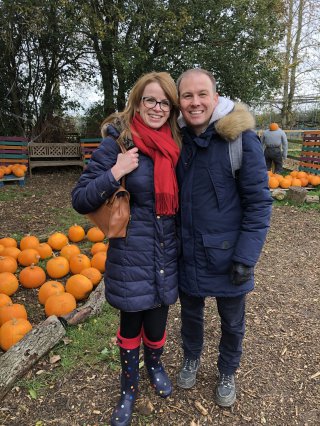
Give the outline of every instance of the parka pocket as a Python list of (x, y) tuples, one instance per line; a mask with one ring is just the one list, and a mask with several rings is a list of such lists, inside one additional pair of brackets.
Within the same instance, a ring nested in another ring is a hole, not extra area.
[(223, 233), (217, 235), (207, 234), (202, 234), (203, 243), (208, 264), (208, 268), (215, 274), (225, 274), (229, 272), (231, 267), (233, 254), (235, 245), (238, 237), (238, 231), (233, 231), (229, 232)]

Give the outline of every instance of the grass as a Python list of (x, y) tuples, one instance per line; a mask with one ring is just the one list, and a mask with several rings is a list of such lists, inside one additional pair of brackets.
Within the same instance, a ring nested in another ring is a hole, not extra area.
[(29, 395), (35, 399), (43, 392), (52, 386), (58, 380), (76, 369), (80, 371), (103, 362), (108, 364), (108, 368), (113, 369), (117, 369), (119, 365), (118, 348), (113, 342), (117, 327), (118, 319), (117, 311), (105, 303), (101, 312), (98, 316), (91, 318), (84, 323), (76, 326), (68, 326), (66, 337), (57, 345), (52, 350), (49, 355), (50, 360), (54, 356), (58, 356), (59, 362), (58, 367), (44, 372), (29, 379), (22, 379), (16, 385), (28, 389)]
[(69, 227), (76, 223), (83, 226), (88, 223), (88, 222), (85, 216), (78, 213), (71, 207), (66, 207), (63, 209), (57, 208), (53, 208), (49, 209), (51, 213), (55, 214), (56, 218), (56, 224), (52, 227), (48, 229), (49, 233), (54, 231), (58, 231), (67, 233)]
[[(34, 196), (33, 192), (26, 188), (24, 188), (18, 191), (16, 190), (17, 186), (13, 186), (9, 187), (6, 187), (6, 191), (0, 191), (0, 201), (6, 202), (11, 201), (18, 201), (24, 198), (31, 197), (33, 194)], [(45, 193), (45, 191), (41, 192), (40, 192), (36, 195), (40, 195)]]

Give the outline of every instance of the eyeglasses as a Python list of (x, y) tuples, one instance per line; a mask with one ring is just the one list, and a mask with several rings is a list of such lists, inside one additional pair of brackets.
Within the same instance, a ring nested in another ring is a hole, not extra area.
[(155, 98), (151, 97), (141, 97), (143, 104), (146, 108), (155, 108), (158, 103), (162, 111), (166, 112), (170, 111), (172, 106), (171, 105), (170, 101), (168, 100), (157, 101)]

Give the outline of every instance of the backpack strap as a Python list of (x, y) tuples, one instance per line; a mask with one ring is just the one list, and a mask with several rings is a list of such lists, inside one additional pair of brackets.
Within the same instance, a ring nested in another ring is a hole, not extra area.
[(233, 177), (235, 178), (236, 176), (236, 172), (241, 168), (242, 160), (242, 133), (240, 133), (240, 134), (237, 138), (233, 140), (228, 142), (229, 146), (229, 154), (232, 172)]

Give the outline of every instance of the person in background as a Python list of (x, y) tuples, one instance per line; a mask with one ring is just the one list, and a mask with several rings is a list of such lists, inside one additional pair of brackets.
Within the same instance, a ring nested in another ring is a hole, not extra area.
[[(261, 143), (255, 132), (249, 129), (254, 128), (254, 119), (245, 106), (218, 95), (214, 77), (210, 72), (200, 69), (190, 69), (182, 74), (177, 82), (181, 115), (178, 120), (182, 133), (182, 148), (177, 170), (180, 198), (180, 213), (178, 217), (178, 235), (180, 239), (181, 252), (178, 260), (179, 282), (179, 294), (181, 306), (181, 333), (184, 358), (177, 380), (178, 386), (187, 389), (195, 385), (204, 341), (204, 311), (206, 297), (215, 297), (221, 325), (221, 332), (217, 364), (218, 372), (215, 394), (216, 404), (225, 407), (231, 406), (236, 400), (235, 374), (240, 362), (245, 328), (245, 308), (246, 294), (254, 289), (254, 269), (262, 249), (269, 226), (272, 202), (268, 185), (268, 177)], [(230, 156), (229, 142), (234, 143), (242, 135), (242, 163), (234, 178)]]
[(277, 123), (272, 123), (269, 125), (269, 129), (264, 132), (262, 137), (262, 141), (264, 148), (264, 152), (266, 164), (268, 170), (272, 170), (272, 162), (274, 165), (274, 173), (278, 173), (281, 174), (283, 170), (283, 162), (287, 157), (288, 148), (288, 144), (287, 137), (284, 131), (280, 129)]
[[(130, 194), (131, 219), (128, 226), (126, 238), (110, 238), (104, 278), (106, 298), (110, 305), (120, 310), (120, 325), (117, 335), (122, 369), (121, 378), (121, 396), (111, 417), (111, 426), (122, 426), (130, 424), (139, 384), (139, 349), (142, 340), (144, 348), (144, 362), (156, 393), (161, 397), (166, 398), (172, 393), (172, 384), (160, 360), (166, 339), (166, 326), (169, 306), (175, 303), (178, 297), (177, 274), (177, 244), (175, 222), (175, 217), (178, 207), (178, 189), (175, 170), (179, 155), (181, 142), (177, 121), (179, 111), (176, 84), (167, 72), (152, 72), (141, 77), (131, 90), (125, 110), (114, 114), (105, 119), (102, 125), (102, 141), (72, 192), (73, 207), (81, 214), (86, 214), (95, 210), (113, 194), (119, 186), (121, 177), (126, 176), (126, 188)], [(126, 154), (121, 153), (117, 140), (121, 140), (127, 150)]]

